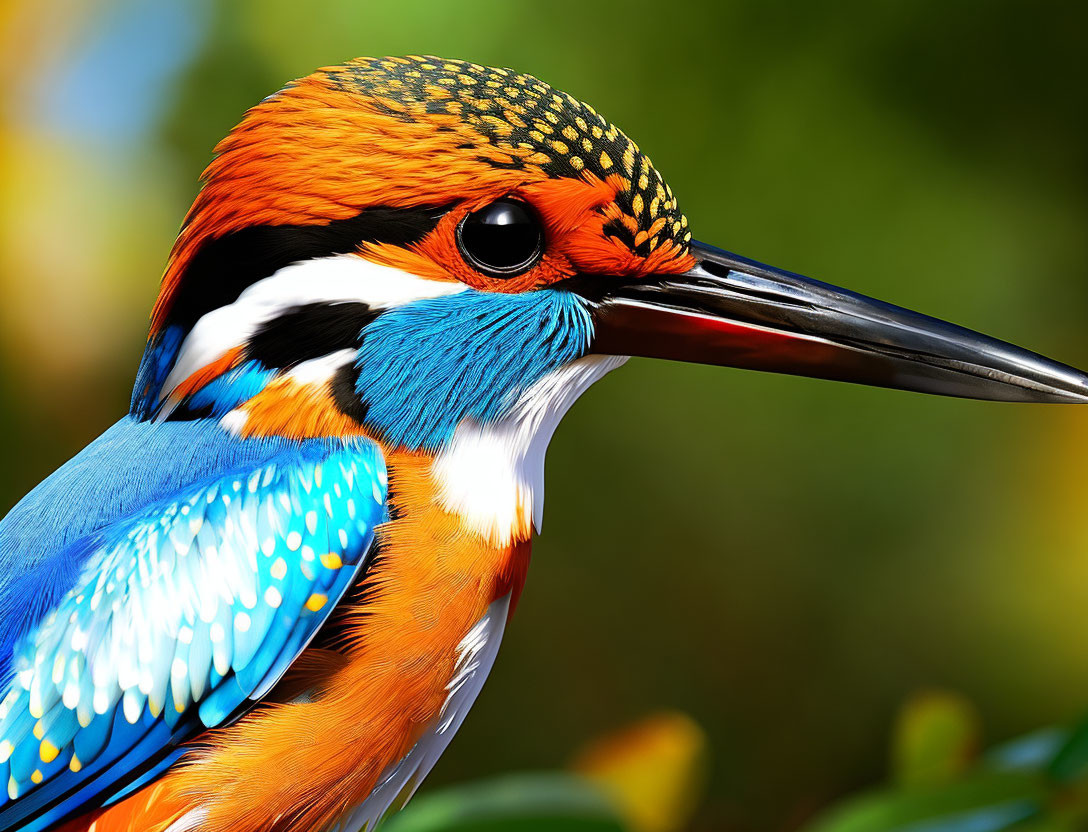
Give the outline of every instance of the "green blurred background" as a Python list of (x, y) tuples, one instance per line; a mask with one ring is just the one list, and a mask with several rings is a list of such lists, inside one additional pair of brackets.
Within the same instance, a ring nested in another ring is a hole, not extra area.
[[(7, 0), (0, 4), (0, 457), (2, 510), (124, 412), (163, 262), (213, 145), (251, 105), (296, 75), (358, 55), (429, 53), (526, 70), (594, 105), (634, 137), (668, 178), (699, 239), (971, 326), (1088, 367), (1088, 104), (1085, 93), (1088, 5), (1069, 2), (804, 2), (542, 3), (249, 0)], [(888, 733), (898, 704), (920, 688), (954, 689), (976, 704), (988, 743), (1077, 717), (1088, 707), (1088, 412), (1075, 408), (995, 405), (665, 363), (635, 361), (588, 394), (558, 430), (548, 459), (548, 511), (525, 595), (499, 663), (470, 719), (428, 783), (433, 785), (511, 770), (559, 765), (580, 741), (662, 707), (680, 709), (705, 728), (712, 755), (710, 789), (695, 825), (708, 829), (794, 829), (830, 801), (885, 777)]]

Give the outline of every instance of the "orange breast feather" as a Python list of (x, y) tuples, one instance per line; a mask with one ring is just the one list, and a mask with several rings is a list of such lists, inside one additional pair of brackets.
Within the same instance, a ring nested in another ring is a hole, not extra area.
[(528, 566), (529, 542), (493, 548), (432, 502), (431, 458), (416, 454), (389, 454), (391, 521), (379, 531), (380, 550), (359, 591), (331, 624), (338, 636), (333, 644), (343, 661), (325, 662), (300, 660), (303, 670), (294, 670), (280, 685), (291, 689), (313, 688), (316, 694), (306, 700), (262, 705), (231, 727), (210, 731), (195, 746), (186, 763), (118, 805), (66, 826), (63, 832), (162, 832), (177, 818), (198, 807), (208, 813), (198, 828), (212, 832), (313, 832), (333, 824), (343, 813), (365, 800), (383, 771), (408, 751), (436, 717), (448, 695), (446, 687), (453, 676), (458, 645), (494, 600), (511, 593), (516, 603)]

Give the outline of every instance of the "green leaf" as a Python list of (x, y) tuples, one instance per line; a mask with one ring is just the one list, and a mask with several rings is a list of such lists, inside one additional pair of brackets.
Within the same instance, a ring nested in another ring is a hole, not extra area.
[(994, 832), (1011, 828), (1022, 822), (1041, 818), (1047, 801), (1046, 787), (1039, 777), (1019, 772), (981, 772), (947, 786), (915, 788), (907, 791), (880, 791), (850, 800), (834, 808), (806, 828), (806, 832)]
[(1085, 720), (1075, 728), (1065, 743), (1055, 756), (1049, 768), (1049, 774), (1057, 782), (1063, 784), (1069, 784), (1088, 776), (1088, 719)]
[(1051, 817), (1047, 817), (1015, 826), (1015, 832), (1083, 832), (1083, 826), (1074, 824), (1075, 823)]
[(1040, 772), (1046, 771), (1058, 753), (1065, 745), (1070, 735), (1068, 729), (1056, 728), (1046, 728), (1005, 742), (986, 751), (981, 761), (984, 766), (995, 769)]
[(416, 798), (405, 810), (389, 819), (383, 828), (385, 832), (548, 832), (555, 829), (564, 832), (626, 832), (626, 828), (613, 805), (599, 789), (581, 777), (564, 774), (525, 774), (498, 778), (432, 792)]
[(967, 700), (956, 694), (944, 692), (928, 692), (916, 696), (906, 703), (898, 717), (893, 740), (893, 769), (895, 781), (905, 787), (933, 786), (951, 782), (966, 771), (976, 752), (979, 738), (979, 722), (975, 709)]

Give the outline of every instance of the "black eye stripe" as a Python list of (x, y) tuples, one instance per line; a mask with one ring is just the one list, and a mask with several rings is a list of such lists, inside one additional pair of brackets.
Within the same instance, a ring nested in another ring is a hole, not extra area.
[(375, 207), (366, 209), (353, 217), (320, 225), (269, 225), (248, 227), (204, 242), (184, 271), (178, 293), (171, 306), (165, 326), (180, 325), (186, 332), (201, 317), (214, 309), (233, 303), (248, 286), (295, 262), (354, 251), (364, 242), (406, 246), (421, 240), (434, 229), (449, 206), (414, 208)]
[(467, 263), (477, 270), (492, 277), (507, 278), (523, 273), (539, 262), (544, 250), (544, 235), (542, 223), (529, 205), (518, 200), (503, 198), (467, 215), (458, 226), (457, 235), (458, 246)]
[(246, 359), (259, 361), (263, 366), (272, 369), (290, 368), (302, 362), (318, 358), (340, 350), (356, 348), (363, 328), (374, 320), (381, 312), (361, 302), (318, 302), (292, 308), (263, 324), (251, 338), (245, 349)]

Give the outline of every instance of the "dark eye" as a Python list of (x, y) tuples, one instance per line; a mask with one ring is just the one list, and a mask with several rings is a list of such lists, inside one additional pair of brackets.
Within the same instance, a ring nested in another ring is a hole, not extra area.
[(540, 259), (544, 249), (544, 235), (542, 226), (534, 211), (525, 203), (512, 199), (500, 199), (464, 217), (458, 229), (458, 242), (462, 253), (468, 263), (478, 270), (496, 277), (510, 277), (526, 271)]

